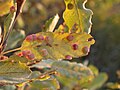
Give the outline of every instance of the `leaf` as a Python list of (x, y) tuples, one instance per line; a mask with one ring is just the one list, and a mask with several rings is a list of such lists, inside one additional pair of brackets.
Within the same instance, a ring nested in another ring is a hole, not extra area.
[[(5, 42), (11, 32), (15, 23), (16, 20), (19, 15), (22, 11), (23, 5), (24, 5), (26, 0), (16, 0), (17, 4), (17, 10), (15, 10), (15, 6), (14, 5), (11, 9), (13, 8), (13, 11), (11, 10), (10, 14), (9, 14), (4, 23), (4, 27), (5, 29), (4, 28), (5, 35), (3, 36), (6, 36)], [(7, 35), (5, 34), (7, 33)], [(8, 31), (9, 32), (7, 32), (7, 31)]]
[(93, 65), (89, 65), (90, 70), (91, 69), (95, 76), (97, 76), (99, 74), (99, 70), (97, 69), (98, 68)]
[(4, 39), (6, 37), (7, 33), (12, 26), (12, 25), (14, 22), (15, 17), (16, 13), (17, 12), (10, 12), (8, 16), (6, 18), (4, 22)]
[[(15, 31), (11, 32), (11, 34), (9, 38), (8, 39), (6, 50), (12, 49), (16, 47), (21, 40), (25, 38), (25, 32), (22, 30), (18, 30), (20, 31), (13, 30)], [(13, 38), (13, 36), (14, 36), (14, 37)]]
[(0, 16), (2, 16), (8, 13), (9, 13), (11, 5), (12, 7), (13, 5), (13, 1), (15, 0), (3, 0), (1, 1), (0, 2)]
[(75, 63), (74, 61), (74, 63), (66, 61), (55, 61), (52, 65), (52, 69), (56, 69), (56, 70), (58, 74), (56, 76), (59, 81), (66, 89), (63, 90), (71, 90), (76, 86), (77, 86), (82, 89), (78, 89), (81, 90), (82, 90), (83, 87), (88, 84), (88, 82), (90, 83), (94, 77), (94, 76), (91, 70), (87, 67), (79, 63)]
[[(90, 46), (93, 44), (94, 44), (94, 39), (93, 41), (92, 36), (86, 33), (79, 34), (75, 33), (70, 34), (68, 33), (60, 33), (44, 32), (40, 32), (40, 33), (27, 36), (22, 45), (21, 48), (22, 51), (29, 50), (34, 54), (36, 60), (37, 59), (52, 59), (56, 60), (65, 59), (70, 59), (73, 57), (75, 58), (87, 55), (89, 51)], [(42, 41), (41, 39), (42, 36)], [(71, 58), (69, 58), (70, 56)]]
[(2, 40), (2, 29), (0, 25), (0, 44)]
[(33, 90), (58, 90), (60, 87), (58, 81), (54, 78), (50, 78), (50, 79), (42, 81), (38, 80), (36, 80), (32, 82), (31, 81), (25, 89), (24, 87), (24, 90), (28, 90), (26, 89)]
[(6, 86), (2, 86), (1, 85), (0, 90), (16, 90), (16, 86), (14, 85), (4, 85)]
[(41, 74), (39, 71), (33, 71), (29, 77), (29, 79), (34, 79), (38, 78)]
[(24, 58), (25, 57), (20, 57), (14, 54), (15, 55), (11, 55), (7, 60), (7, 61), (11, 61), (12, 62), (14, 60), (16, 62), (26, 63), (29, 62), (28, 59)]
[(41, 73), (39, 72), (41, 71), (33, 71), (29, 77), (28, 79), (33, 81), (38, 80), (42, 81), (47, 80), (52, 77), (49, 75), (50, 71), (49, 72)]
[(23, 82), (27, 77), (28, 79), (28, 75), (29, 76), (31, 72), (29, 68), (24, 64), (19, 62), (14, 62), (14, 59), (11, 63), (11, 61), (4, 61), (0, 62), (0, 69), (1, 67), (0, 72), (0, 82), (5, 83), (18, 83)]
[(9, 36), (13, 29), (13, 27), (15, 23), (17, 18), (22, 11), (23, 5), (24, 5), (26, 0), (16, 0), (17, 4), (17, 10), (15, 10), (15, 6), (11, 7), (10, 9), (10, 13), (6, 19), (4, 23), (4, 29), (5, 27), (4, 32), (4, 37), (2, 38), (6, 38), (3, 40), (3, 49), (6, 48), (6, 44)]
[(107, 81), (108, 77), (106, 73), (101, 73), (96, 77), (95, 78), (89, 85), (88, 88), (90, 90), (96, 90), (100, 88), (100, 86), (101, 88), (103, 84)]
[(55, 29), (57, 22), (58, 24), (59, 17), (57, 13), (56, 15), (48, 20), (45, 24), (45, 28), (44, 32), (53, 32), (54, 28)]
[[(91, 10), (86, 8), (85, 9), (85, 5), (87, 1), (88, 0), (64, 0), (66, 5), (66, 10), (64, 12), (63, 17), (65, 21), (65, 22), (69, 28), (69, 30), (73, 30), (72, 29), (76, 28), (77, 29), (76, 32), (78, 33), (87, 32), (85, 33), (90, 33), (91, 29), (91, 24), (92, 26), (91, 20), (92, 14), (93, 14)], [(73, 26), (76, 25), (75, 27)], [(72, 31), (70, 31), (68, 31), (70, 32)]]
[(3, 37), (2, 44), (2, 49), (3, 51), (6, 47), (6, 45), (9, 35), (11, 32), (13, 28), (13, 26), (15, 23), (15, 18), (16, 14), (15, 10), (15, 6), (12, 6), (10, 9), (10, 13), (9, 14), (4, 21), (4, 30), (3, 35), (2, 39)]
[(110, 89), (115, 90), (119, 90), (120, 88), (120, 83), (115, 82), (117, 83), (109, 82), (108, 82), (106, 86)]
[(43, 60), (38, 63), (31, 66), (33, 68), (37, 68), (42, 69), (47, 68), (51, 68), (52, 63), (53, 65), (54, 60)]
[[(54, 31), (57, 32), (62, 33), (66, 33), (69, 32), (68, 26), (64, 23), (60, 25), (59, 25), (58, 29)], [(74, 31), (70, 33), (75, 33), (75, 31)]]
[[(36, 60), (29, 60), (28, 58), (22, 57), (17, 54), (20, 52), (15, 53), (15, 54), (10, 56), (7, 60), (8, 61), (12, 62), (12, 61), (16, 62), (20, 62), (26, 64), (27, 65), (31, 65), (35, 64), (38, 60), (34, 59)], [(39, 59), (39, 61), (40, 61), (40, 60)]]

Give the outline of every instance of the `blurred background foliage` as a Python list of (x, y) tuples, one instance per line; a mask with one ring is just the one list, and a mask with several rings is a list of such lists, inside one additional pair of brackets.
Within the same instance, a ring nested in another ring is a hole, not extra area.
[(92, 34), (96, 41), (95, 45), (92, 47), (91, 52), (88, 58), (89, 58), (90, 62), (99, 68), (100, 71), (107, 72), (109, 75), (109, 80), (112, 81), (120, 81), (119, 74), (120, 76), (119, 70), (120, 72), (120, 9), (120, 0), (88, 0), (88, 7), (92, 9), (94, 13), (93, 19), (93, 23)]
[[(92, 34), (96, 41), (96, 43), (92, 46), (90, 54), (86, 57), (84, 58), (88, 60), (89, 60), (90, 64), (92, 64), (96, 66), (101, 72), (107, 72), (109, 76), (109, 81), (114, 82), (119, 82), (120, 80), (120, 0), (88, 0), (88, 2), (86, 6), (87, 7), (93, 10), (94, 13), (92, 21), (93, 23)], [(57, 12), (61, 18), (60, 17), (60, 21), (58, 24), (62, 22), (63, 22), (62, 16), (63, 10), (64, 12), (65, 6), (63, 0), (27, 0), (23, 10), (23, 14), (19, 17), (15, 26), (16, 31), (18, 29), (25, 30), (26, 34), (27, 35), (33, 33), (35, 33), (41, 31), (44, 27), (45, 21), (56, 14)], [(5, 16), (1, 17), (3, 18), (0, 17), (0, 23), (2, 23), (4, 19)]]

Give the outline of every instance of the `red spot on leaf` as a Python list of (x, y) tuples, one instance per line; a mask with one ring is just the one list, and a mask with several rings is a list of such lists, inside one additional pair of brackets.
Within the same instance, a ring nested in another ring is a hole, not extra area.
[(15, 6), (11, 6), (10, 8), (10, 12), (14, 13), (16, 11)]
[(71, 60), (72, 58), (72, 56), (68, 55), (67, 56), (66, 54), (65, 59)]
[(32, 52), (28, 50), (23, 50), (25, 51), (22, 51), (23, 56), (26, 56)]
[(17, 52), (17, 56), (22, 57), (23, 56), (22, 52), (18, 53)]
[(32, 53), (29, 54), (25, 57), (28, 58), (30, 60), (34, 60), (35, 58), (34, 54)]
[(2, 56), (1, 55), (0, 60), (5, 60), (9, 58), (6, 56)]
[(73, 50), (78, 50), (78, 45), (77, 44), (73, 44), (72, 46)]
[(37, 40), (41, 41), (44, 40), (44, 36), (40, 35), (38, 37), (37, 35)]
[(37, 38), (36, 34), (32, 34), (32, 37), (34, 41), (38, 39)]
[(30, 35), (26, 37), (26, 41), (30, 42), (33, 41), (33, 37), (34, 36)]

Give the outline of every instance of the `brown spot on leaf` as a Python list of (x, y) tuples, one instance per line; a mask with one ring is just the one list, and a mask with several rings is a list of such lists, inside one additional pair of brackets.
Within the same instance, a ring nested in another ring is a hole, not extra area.
[(88, 41), (92, 41), (94, 39), (92, 37), (88, 39)]
[(70, 35), (67, 36), (67, 40), (70, 41), (72, 41), (74, 38), (74, 36), (70, 34)]
[(70, 2), (67, 6), (67, 7), (69, 10), (73, 9), (74, 5), (71, 3)]
[(48, 51), (45, 49), (43, 49), (39, 52), (41, 52), (42, 56), (44, 56), (48, 55)]
[(82, 50), (83, 53), (86, 54), (89, 52), (89, 48), (87, 47), (83, 47)]

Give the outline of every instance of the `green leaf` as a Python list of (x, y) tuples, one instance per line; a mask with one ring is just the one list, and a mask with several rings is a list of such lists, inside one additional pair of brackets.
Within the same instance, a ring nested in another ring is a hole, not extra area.
[(34, 79), (38, 78), (41, 74), (39, 71), (33, 71), (29, 77), (29, 79)]
[(31, 66), (31, 67), (36, 68), (42, 69), (47, 68), (51, 68), (52, 63), (53, 65), (54, 60), (43, 60), (38, 63)]
[(44, 81), (50, 79), (52, 75), (56, 74), (56, 71), (54, 70), (47, 70), (46, 72), (42, 73), (39, 72), (41, 71), (33, 71), (29, 77), (28, 79), (33, 81), (37, 80)]
[(53, 32), (54, 28), (55, 29), (57, 22), (58, 24), (59, 17), (57, 13), (56, 15), (48, 20), (45, 24), (45, 29), (42, 31), (47, 32)]
[(11, 61), (1, 61), (0, 64), (0, 69), (1, 67), (0, 72), (0, 82), (5, 83), (19, 83), (25, 81), (26, 77), (27, 79), (28, 77), (29, 76), (31, 72), (29, 68), (24, 64), (19, 62), (14, 62), (14, 59), (11, 63)]
[(13, 1), (15, 0), (3, 0), (1, 1), (0, 2), (0, 16), (2, 16), (8, 13), (9, 13), (11, 5), (12, 7), (13, 5)]
[(97, 76), (99, 74), (99, 70), (97, 69), (98, 68), (93, 65), (89, 65), (90, 70), (91, 69), (95, 76)]
[[(69, 32), (68, 26), (64, 23), (60, 25), (59, 25), (58, 29), (54, 31), (60, 33), (65, 33)], [(74, 31), (70, 33), (74, 33), (73, 32), (75, 33), (76, 32)]]
[(95, 78), (89, 85), (88, 88), (90, 90), (96, 90), (100, 88), (100, 86), (101, 88), (103, 84), (107, 81), (108, 77), (106, 73), (101, 73), (96, 77)]
[(76, 32), (78, 33), (87, 32), (85, 33), (90, 33), (91, 29), (91, 24), (92, 26), (91, 20), (92, 14), (93, 14), (91, 10), (86, 8), (85, 7), (85, 2), (86, 4), (87, 0), (64, 0), (66, 5), (66, 10), (64, 12), (63, 17), (65, 21), (65, 22), (68, 26), (70, 31), (68, 32), (71, 32), (71, 30), (76, 28)]
[(4, 85), (6, 86), (2, 86), (1, 85), (0, 90), (16, 90), (16, 86), (14, 85)]
[[(14, 60), (15, 62), (21, 62), (21, 63), (25, 63), (26, 65), (35, 64), (35, 61), (38, 61), (38, 60), (35, 59), (35, 60), (30, 60), (25, 57), (22, 57), (17, 55), (19, 52), (16, 53), (14, 55), (12, 55), (7, 59), (7, 61), (11, 61), (12, 62)], [(39, 60), (39, 61), (41, 61)]]
[(8, 32), (13, 25), (14, 24), (14, 20), (16, 15), (16, 12), (10, 12), (8, 16), (6, 18), (4, 22), (4, 34), (3, 38), (6, 39), (7, 33), (8, 35)]
[[(24, 41), (21, 48), (22, 51), (29, 50), (34, 54), (36, 59), (52, 59), (56, 60), (65, 59), (72, 59), (68, 57), (73, 57), (75, 58), (87, 55), (89, 51), (90, 46), (95, 42), (91, 35), (86, 33), (79, 34), (77, 33), (71, 33), (73, 34), (67, 33), (61, 33), (45, 32), (40, 32), (40, 33), (28, 36)], [(34, 39), (37, 38), (42, 37), (40, 36), (44, 37), (44, 40)], [(31, 40), (27, 40), (29, 39), (31, 38)]]
[(27, 87), (24, 88), (24, 90), (28, 90), (26, 89), (29, 88), (29, 90), (58, 90), (60, 87), (58, 81), (54, 78), (50, 78), (50, 79), (42, 81), (38, 80), (36, 80), (32, 82), (29, 83)]
[(7, 61), (11, 61), (12, 62), (14, 60), (16, 62), (26, 63), (30, 61), (24, 57), (20, 57), (14, 54), (15, 55), (11, 55), (7, 60)]
[(82, 89), (78, 89), (81, 90), (82, 90), (83, 87), (88, 84), (88, 81), (90, 84), (91, 80), (95, 77), (94, 76), (91, 70), (87, 67), (79, 63), (75, 63), (74, 61), (74, 63), (66, 61), (55, 61), (52, 65), (52, 69), (56, 69), (56, 70), (58, 73), (56, 76), (59, 81), (66, 89), (63, 90), (71, 90), (76, 86), (77, 86)]
[(115, 90), (119, 90), (120, 88), (120, 83), (115, 82), (117, 83), (109, 82), (108, 82), (106, 86), (110, 89)]
[[(20, 41), (24, 39), (25, 37), (25, 32), (22, 30), (18, 30), (20, 31), (13, 30), (15, 31), (11, 32), (11, 34), (9, 38), (8, 39), (6, 50), (12, 49), (16, 47)], [(13, 38), (13, 36), (14, 36), (14, 37)]]
[(1, 39), (2, 36), (2, 29), (0, 25), (0, 42), (1, 44), (2, 38)]

